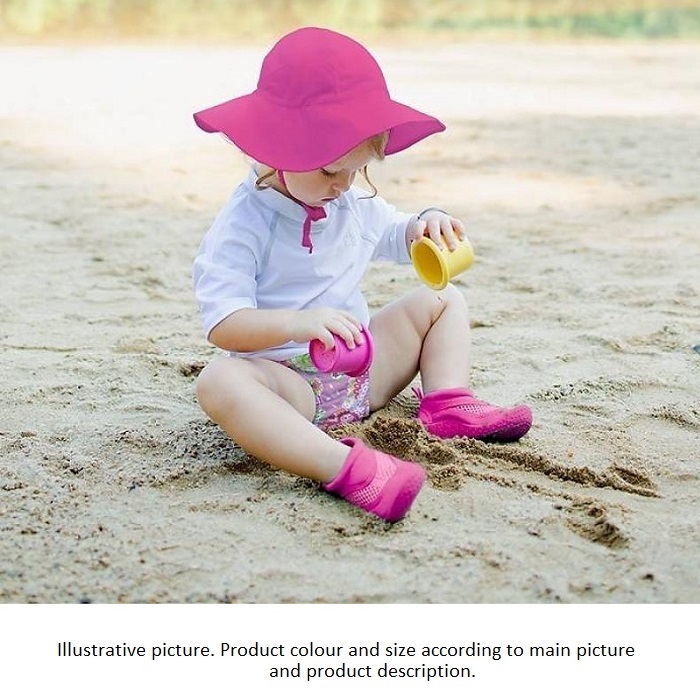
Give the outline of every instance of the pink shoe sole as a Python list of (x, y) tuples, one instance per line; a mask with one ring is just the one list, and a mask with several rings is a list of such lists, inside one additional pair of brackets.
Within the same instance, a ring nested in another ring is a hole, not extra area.
[(358, 439), (345, 438), (340, 441), (350, 446), (351, 450), (338, 476), (323, 486), (325, 490), (338, 495), (354, 505), (381, 518), (390, 522), (395, 522), (403, 518), (410, 509), (426, 479), (425, 471), (420, 465), (404, 461), (368, 447)]
[(422, 398), (418, 413), (418, 417), (429, 432), (441, 438), (466, 437), (491, 442), (510, 442), (518, 440), (528, 432), (532, 425), (532, 412), (529, 406), (523, 405), (506, 408), (495, 406), (476, 398), (466, 389), (448, 389), (434, 392)]

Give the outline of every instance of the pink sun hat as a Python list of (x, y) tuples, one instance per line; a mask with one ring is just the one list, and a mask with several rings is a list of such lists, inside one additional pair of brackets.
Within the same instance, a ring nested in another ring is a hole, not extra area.
[(375, 59), (360, 43), (345, 35), (323, 28), (308, 27), (296, 30), (282, 37), (267, 54), (263, 62), (256, 91), (198, 112), (194, 116), (195, 123), (206, 132), (221, 132), (245, 153), (261, 163), (280, 170), (303, 172), (314, 170), (334, 162), (371, 136), (390, 131), (385, 153), (389, 155), (401, 151), (432, 134), (445, 130), (444, 124), (435, 118), (391, 99), (384, 76)]

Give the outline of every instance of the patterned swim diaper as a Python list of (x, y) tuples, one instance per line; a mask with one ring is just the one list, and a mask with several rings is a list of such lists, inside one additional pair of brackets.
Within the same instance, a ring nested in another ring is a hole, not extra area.
[(344, 424), (360, 421), (369, 415), (369, 370), (356, 378), (342, 373), (322, 373), (314, 365), (307, 353), (279, 362), (300, 374), (311, 385), (316, 401), (316, 412), (312, 422), (324, 430)]

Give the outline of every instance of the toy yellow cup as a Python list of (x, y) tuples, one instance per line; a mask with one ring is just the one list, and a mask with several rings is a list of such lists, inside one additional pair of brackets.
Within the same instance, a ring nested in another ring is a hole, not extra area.
[(449, 251), (446, 246), (441, 250), (429, 237), (425, 236), (419, 240), (412, 243), (411, 248), (411, 259), (417, 273), (424, 283), (434, 289), (439, 290), (444, 289), (450, 280), (470, 267), (474, 260), (474, 252), (470, 242), (466, 239), (457, 242), (457, 246), (454, 251)]

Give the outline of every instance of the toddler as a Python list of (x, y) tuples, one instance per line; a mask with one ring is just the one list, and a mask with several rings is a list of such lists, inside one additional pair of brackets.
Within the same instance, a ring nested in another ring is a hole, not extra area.
[[(498, 408), (475, 397), (470, 390), (469, 318), (465, 299), (453, 285), (437, 293), (423, 285), (370, 316), (359, 286), (372, 259), (410, 263), (410, 244), (425, 235), (452, 250), (465, 233), (462, 222), (433, 207), (415, 215), (399, 213), (380, 197), (352, 185), (359, 172), (367, 179), (367, 164), (402, 150), (446, 127), (437, 119), (391, 99), (381, 69), (368, 51), (353, 39), (328, 29), (302, 28), (283, 37), (264, 58), (256, 91), (194, 114), (195, 121), (204, 131), (221, 133), (254, 161), (247, 178), (235, 191), (204, 238), (194, 264), (195, 291), (207, 340), (227, 352), (202, 370), (196, 391), (202, 410), (248, 453), (283, 470), (319, 481), (324, 489), (389, 522), (405, 516), (426, 480), (423, 467), (372, 449), (356, 438), (332, 439), (326, 429), (359, 420), (385, 405), (421, 373), (418, 418), (429, 432), (441, 438), (462, 436), (492, 441), (516, 441), (530, 429), (532, 419), (529, 407)], [(368, 327), (374, 341), (374, 362), (361, 376), (319, 372), (309, 360), (308, 343), (318, 338), (330, 349), (338, 336), (352, 348), (363, 341), (362, 326)]]

